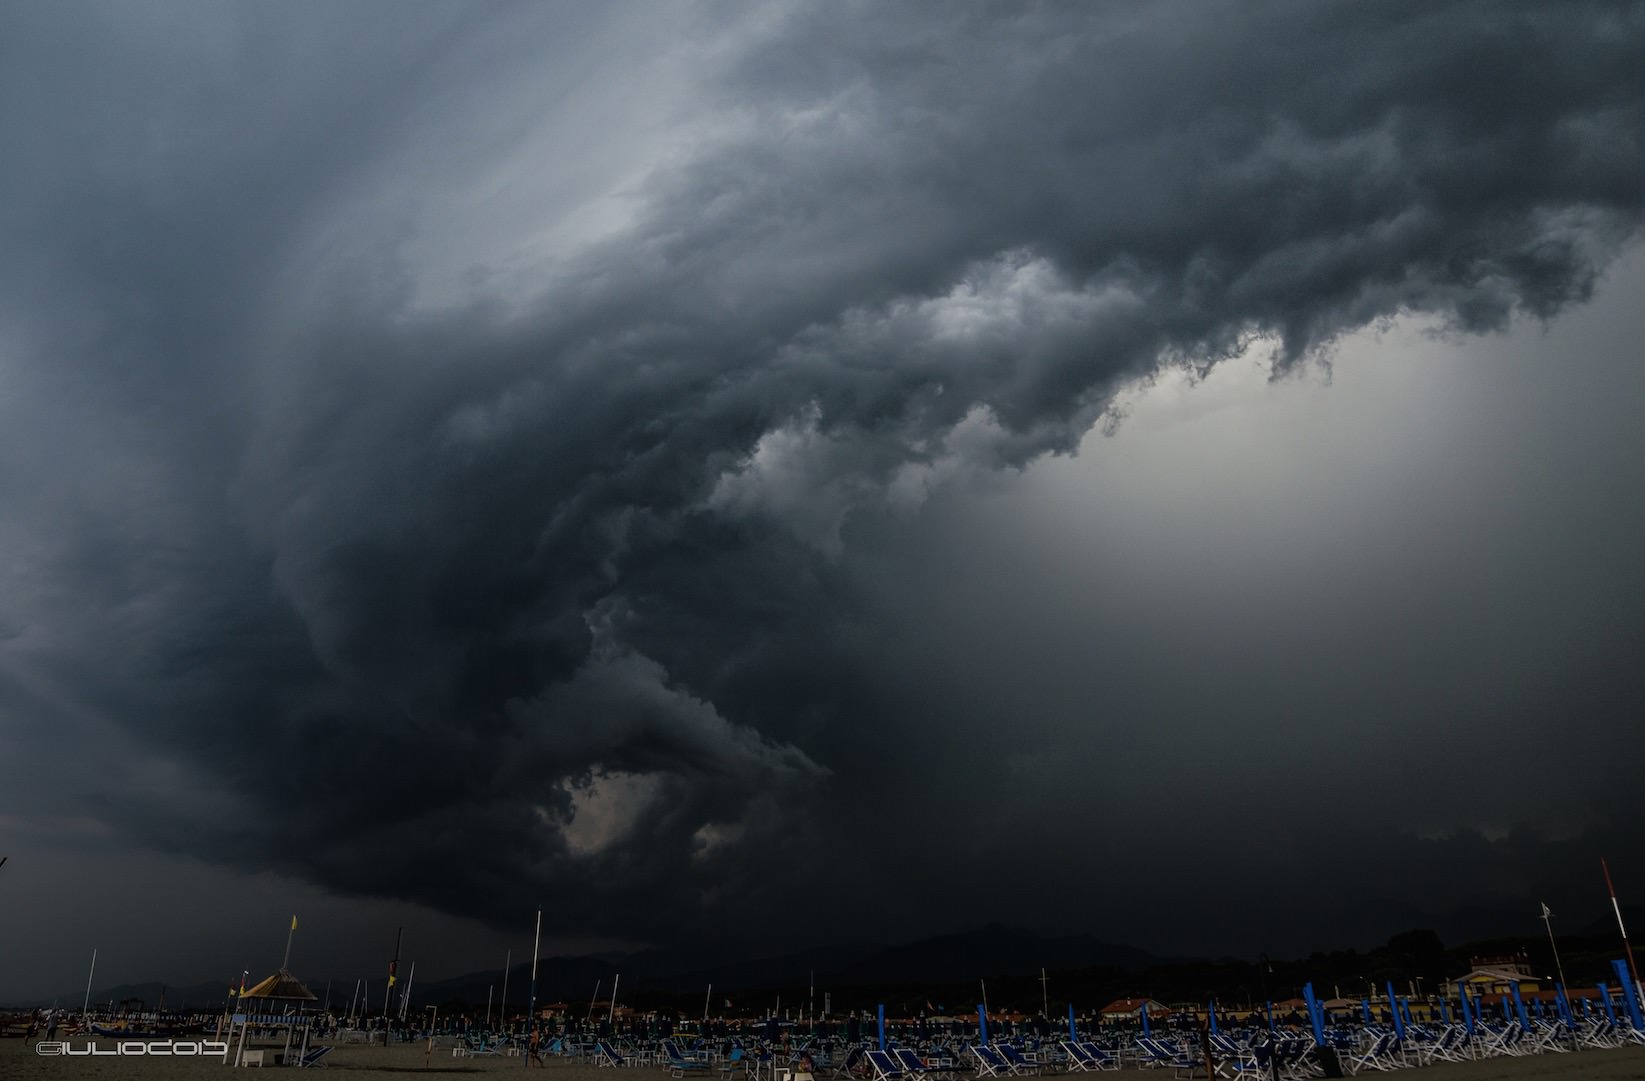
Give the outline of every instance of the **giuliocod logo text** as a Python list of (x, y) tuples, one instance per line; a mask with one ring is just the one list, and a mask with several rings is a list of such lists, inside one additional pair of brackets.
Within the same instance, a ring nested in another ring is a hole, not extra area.
[(41, 1056), (94, 1057), (122, 1057), (164, 1056), (181, 1057), (212, 1056), (224, 1057), (228, 1054), (228, 1043), (221, 1041), (128, 1040), (119, 1042), (109, 1047), (100, 1047), (92, 1040), (78, 1046), (67, 1041), (42, 1041), (36, 1044), (36, 1053)]

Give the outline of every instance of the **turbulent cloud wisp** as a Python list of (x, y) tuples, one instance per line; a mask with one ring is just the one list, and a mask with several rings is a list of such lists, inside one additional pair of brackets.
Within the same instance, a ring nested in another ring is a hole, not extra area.
[[(916, 767), (910, 741), (880, 736), (922, 722), (885, 697), (855, 526), (914, 513), (943, 484), (1073, 449), (1128, 384), (1175, 365), (1203, 371), (1263, 338), (1286, 369), (1360, 327), (1415, 313), (1476, 333), (1586, 300), (1645, 212), (1645, 10), (1634, 4), (1168, 4), (675, 10), (648, 30), (651, 8), (480, 10), (343, 5), (313, 27), (310, 10), (206, 7), (163, 31), (61, 22), (43, 8), (8, 14), (40, 58), (7, 62), (0, 121), (24, 168), (8, 170), (0, 402), (7, 418), (0, 637), (9, 727), (47, 716), (167, 760), (184, 777), (160, 796), (135, 781), (94, 795), (140, 839), (250, 866), (279, 865), (344, 892), (406, 896), (492, 917), (545, 895), (568, 925), (639, 937), (765, 926), (801, 869), (882, 845), (860, 832), (865, 780)], [(632, 101), (668, 117), (626, 134)]]

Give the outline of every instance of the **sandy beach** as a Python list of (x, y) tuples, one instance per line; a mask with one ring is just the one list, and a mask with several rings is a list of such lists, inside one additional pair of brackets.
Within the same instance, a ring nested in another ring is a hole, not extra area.
[[(1645, 1078), (1645, 1047), (1628, 1048), (1438, 1064), (1417, 1069), (1414, 1074), (1430, 1081), (1530, 1081), (1534, 1079), (1577, 1078), (1610, 1081)], [(0, 1041), (0, 1081), (39, 1081), (88, 1078), (145, 1081), (185, 1077), (221, 1076), (226, 1067), (217, 1059), (41, 1057), (34, 1052), (34, 1041), (11, 1039)], [(450, 1048), (437, 1047), (429, 1057), (422, 1046), (403, 1045), (387, 1048), (342, 1044), (325, 1060), (328, 1071), (365, 1071), (376, 1077), (521, 1073), (526, 1068), (520, 1058), (453, 1059)], [(550, 1059), (545, 1073), (559, 1081), (612, 1081), (615, 1074), (643, 1081), (661, 1081), (669, 1076), (663, 1067), (640, 1067), (619, 1071)], [(1166, 1072), (1127, 1069), (1120, 1074), (1167, 1078)]]

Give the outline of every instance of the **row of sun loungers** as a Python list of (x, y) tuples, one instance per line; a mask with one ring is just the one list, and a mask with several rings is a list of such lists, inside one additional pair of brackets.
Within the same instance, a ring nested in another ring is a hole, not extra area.
[[(1325, 1074), (1329, 1063), (1350, 1075), (1486, 1057), (1560, 1053), (1584, 1047), (1602, 1048), (1645, 1043), (1645, 1036), (1624, 1023), (1598, 1017), (1567, 1024), (1564, 1020), (1535, 1019), (1527, 1023), (1478, 1021), (1471, 1031), (1461, 1024), (1405, 1024), (1398, 1032), (1373, 1025), (1330, 1028), (1323, 1049), (1309, 1036), (1257, 1030), (1216, 1033), (1204, 1037), (1140, 1036), (1128, 1047), (1110, 1037), (1106, 1042), (1079, 1040), (974, 1043), (957, 1049), (939, 1041), (918, 1048), (801, 1042), (784, 1054), (760, 1045), (734, 1045), (727, 1055), (672, 1039), (650, 1042), (553, 1040), (544, 1053), (572, 1057), (601, 1067), (664, 1066), (673, 1078), (719, 1075), (720, 1081), (781, 1081), (784, 1070), (798, 1071), (802, 1053), (810, 1056), (814, 1078), (840, 1081), (955, 1081), (958, 1077), (1014, 1078), (1051, 1072), (1107, 1072), (1129, 1065), (1171, 1071), (1174, 1078), (1240, 1081), (1310, 1081)], [(454, 1048), (454, 1055), (494, 1055), (509, 1050), (508, 1042), (475, 1037)]]

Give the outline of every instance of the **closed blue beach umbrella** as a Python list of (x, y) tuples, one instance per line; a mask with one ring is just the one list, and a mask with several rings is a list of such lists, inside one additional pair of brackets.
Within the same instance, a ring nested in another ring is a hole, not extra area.
[(1219, 1031), (1215, 1008), (1214, 999), (1208, 1000), (1208, 1022), (1210, 1033), (1214, 1035), (1220, 1034)]
[(1070, 1040), (1074, 1042), (1078, 1042), (1078, 1035), (1077, 1031), (1074, 1006), (1070, 1003), (1068, 1007), (1068, 1022), (1069, 1026)]
[(1629, 976), (1628, 968), (1625, 961), (1619, 959), (1612, 962), (1621, 986), (1621, 994), (1633, 1026), (1636, 1031), (1645, 1031), (1645, 1018), (1642, 1014), (1641, 1005), (1638, 998), (1637, 990)]
[(1396, 1038), (1403, 1043), (1405, 1037), (1405, 1027), (1400, 1011), (1399, 1004), (1393, 992), (1391, 981), (1388, 981), (1386, 987)]
[(1138, 1009), (1143, 1031), (1145, 1037), (1151, 1035), (1147, 1004), (1145, 1000)]
[(883, 1051), (886, 1047), (885, 1016), (885, 1007), (882, 1002), (877, 1008), (878, 1044), (879, 1049)]
[(1517, 981), (1513, 981), (1509, 985), (1518, 1019), (1524, 1032), (1530, 1033), (1532, 1028), (1526, 1008), (1521, 995)]
[(977, 1009), (979, 1020), (979, 1043), (985, 1046), (989, 1043), (988, 1036), (986, 1009), (984, 1005), (978, 1004)]
[(1309, 1017), (1317, 1045), (1322, 1046), (1326, 1044), (1323, 1025), (1319, 1012), (1317, 1000), (1311, 982), (1304, 985), (1303, 992), (1308, 1011)]

